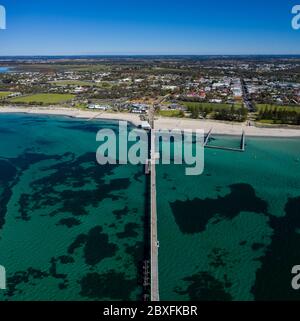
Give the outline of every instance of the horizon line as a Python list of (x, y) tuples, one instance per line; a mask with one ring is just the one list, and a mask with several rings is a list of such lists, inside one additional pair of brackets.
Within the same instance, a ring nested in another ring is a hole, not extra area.
[(271, 53), (257, 54), (253, 53), (249, 54), (175, 54), (177, 53), (171, 54), (173, 53), (167, 54), (158, 54), (160, 53), (154, 54), (132, 54), (128, 53), (124, 54), (123, 53), (117, 54), (119, 53), (113, 54), (106, 54), (102, 53), (104, 54), (26, 54), (10, 55), (0, 54), (0, 58), (5, 57), (118, 57), (122, 56), (126, 57), (130, 57), (134, 56), (139, 57), (147, 56), (151, 57), (160, 56), (175, 56), (182, 57), (187, 56), (191, 57), (208, 56), (226, 57), (237, 56), (248, 56), (246, 57), (253, 56), (300, 56), (300, 53), (291, 54), (281, 53), (275, 53), (277, 54)]

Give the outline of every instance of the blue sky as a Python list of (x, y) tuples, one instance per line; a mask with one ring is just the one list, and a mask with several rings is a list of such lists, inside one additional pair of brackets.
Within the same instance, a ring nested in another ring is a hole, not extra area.
[(300, 54), (300, 30), (296, 31), (291, 28), (291, 10), (294, 4), (300, 4), (300, 0), (291, 1), (287, 0), (214, 0), (139, 0), (87, 0), (83, 1), (65, 0), (0, 0), (0, 4), (5, 6), (7, 11), (7, 30), (0, 30), (0, 55), (61, 55), (84, 54)]

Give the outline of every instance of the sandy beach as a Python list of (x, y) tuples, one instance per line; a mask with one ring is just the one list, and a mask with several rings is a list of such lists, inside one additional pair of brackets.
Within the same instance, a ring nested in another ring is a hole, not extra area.
[(32, 114), (51, 115), (66, 116), (76, 118), (81, 118), (89, 120), (97, 119), (108, 120), (116, 120), (122, 121), (120, 120), (131, 122), (133, 125), (138, 126), (142, 123), (138, 115), (127, 113), (114, 113), (104, 112), (89, 110), (82, 110), (73, 108), (53, 107), (0, 107), (0, 113), (23, 113)]
[[(188, 129), (190, 130), (203, 129), (206, 133), (212, 129), (213, 134), (234, 135), (241, 135), (244, 129), (247, 136), (274, 137), (300, 137), (300, 125), (298, 129), (285, 127), (281, 128), (273, 127), (264, 127), (248, 126), (244, 123), (242, 124), (208, 120), (181, 119), (176, 118), (156, 117), (155, 126), (156, 130), (165, 129), (171, 130), (174, 129)], [(54, 107), (0, 107), (0, 113), (26, 113), (33, 114), (56, 115), (67, 116), (77, 118), (81, 118), (89, 120), (97, 119), (101, 120), (124, 120), (129, 122), (138, 127), (141, 123), (139, 115), (127, 113), (114, 113), (85, 110), (81, 110), (72, 108)]]

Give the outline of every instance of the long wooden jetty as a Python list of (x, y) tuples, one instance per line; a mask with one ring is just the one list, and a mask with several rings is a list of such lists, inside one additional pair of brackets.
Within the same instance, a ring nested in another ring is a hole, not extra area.
[(150, 241), (151, 247), (151, 301), (159, 301), (159, 282), (158, 261), (158, 242), (157, 219), (157, 206), (156, 183), (156, 162), (155, 141), (155, 137), (154, 130), (152, 130), (151, 135), (151, 174), (150, 178), (151, 190), (151, 243)]
[(149, 175), (150, 173), (150, 299), (155, 302), (160, 300), (159, 295), (159, 280), (158, 257), (158, 250), (159, 244), (158, 240), (157, 217), (157, 204), (156, 181), (156, 161), (155, 134), (154, 116), (155, 110), (155, 104), (149, 110), (149, 123), (151, 127), (151, 130), (149, 134), (149, 152), (147, 165), (145, 167), (145, 173)]

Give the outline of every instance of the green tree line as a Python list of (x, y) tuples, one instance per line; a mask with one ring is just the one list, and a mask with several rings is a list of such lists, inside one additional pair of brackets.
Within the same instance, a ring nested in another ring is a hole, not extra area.
[(299, 112), (292, 110), (277, 108), (271, 108), (267, 107), (259, 111), (257, 119), (260, 120), (271, 120), (275, 123), (285, 124), (300, 125), (300, 110), (299, 108)]
[(217, 120), (233, 121), (242, 122), (246, 121), (248, 113), (247, 109), (242, 106), (243, 107), (234, 107), (233, 105), (229, 108), (220, 108), (214, 107), (214, 108), (206, 106), (198, 105), (200, 106), (190, 106), (189, 105), (188, 110), (191, 114), (191, 118), (196, 119), (200, 117), (207, 118), (208, 115), (212, 115), (212, 119), (213, 118)]

